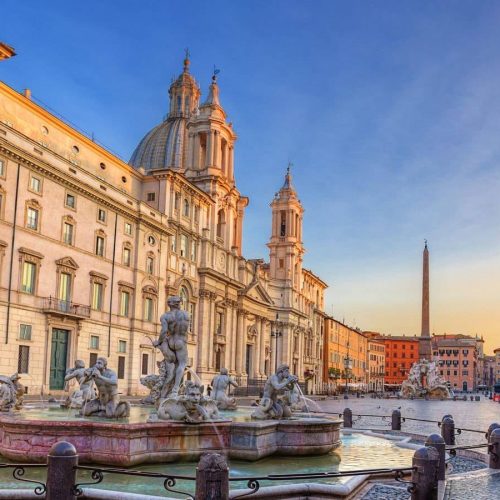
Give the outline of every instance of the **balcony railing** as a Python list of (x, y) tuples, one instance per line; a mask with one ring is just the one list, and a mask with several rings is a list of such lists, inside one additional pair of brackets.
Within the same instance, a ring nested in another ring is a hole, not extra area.
[(54, 297), (47, 297), (42, 299), (42, 308), (44, 312), (56, 313), (56, 314), (74, 317), (79, 318), (90, 318), (90, 306), (83, 305), (74, 303), (70, 301), (58, 299)]

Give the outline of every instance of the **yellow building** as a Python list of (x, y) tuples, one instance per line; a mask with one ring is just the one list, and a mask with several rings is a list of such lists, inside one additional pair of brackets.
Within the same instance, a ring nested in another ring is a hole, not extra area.
[(328, 386), (324, 389), (328, 392), (345, 392), (346, 383), (349, 391), (367, 391), (368, 373), (367, 368), (368, 340), (361, 331), (350, 327), (328, 315), (325, 319), (323, 378)]
[(0, 82), (0, 315), (2, 351), (0, 373), (20, 372), (29, 393), (58, 393), (64, 389), (64, 372), (79, 358), (92, 365), (97, 356), (106, 356), (120, 378), (120, 391), (131, 395), (145, 392), (138, 378), (155, 370), (159, 354), (151, 345), (159, 332), (159, 316), (166, 308), (166, 297), (177, 293), (193, 319), (188, 341), (189, 364), (207, 384), (223, 366), (243, 384), (258, 384), (281, 363), (288, 363), (311, 393), (322, 387), (322, 357), (325, 283), (311, 271), (303, 269), (302, 208), (289, 172), (271, 205), (272, 229), (269, 241), (269, 263), (262, 259), (248, 260), (242, 255), (243, 217), (249, 199), (240, 193), (235, 181), (234, 149), (237, 136), (220, 102), (219, 87), (214, 77), (204, 101), (186, 58), (181, 75), (170, 86), (167, 118), (144, 136), (127, 164), (46, 110), (5, 84)]

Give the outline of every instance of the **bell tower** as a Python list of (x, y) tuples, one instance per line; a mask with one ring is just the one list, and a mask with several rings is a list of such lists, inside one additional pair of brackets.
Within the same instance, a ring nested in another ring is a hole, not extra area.
[[(284, 184), (271, 202), (272, 214), (272, 227), (271, 238), (268, 244), (270, 251), (270, 275), (271, 279), (279, 280), (283, 282), (284, 287), (299, 292), (302, 272), (302, 261), (305, 250), (302, 243), (302, 223), (304, 210), (292, 184), (292, 178), (289, 165), (286, 172)], [(287, 293), (283, 305), (289, 307), (293, 306), (293, 293)]]
[(233, 164), (234, 154), (234, 144), (237, 138), (231, 124), (226, 121), (227, 116), (220, 103), (216, 72), (214, 71), (207, 98), (192, 117), (188, 125), (188, 131), (190, 148), (186, 173), (187, 177), (213, 176), (219, 178), (230, 187), (234, 187), (234, 168)]

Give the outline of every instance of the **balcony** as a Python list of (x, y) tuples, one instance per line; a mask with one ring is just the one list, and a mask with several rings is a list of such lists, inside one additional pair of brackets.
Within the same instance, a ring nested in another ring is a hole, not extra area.
[(42, 299), (42, 308), (43, 312), (79, 319), (90, 318), (90, 306), (83, 305), (64, 300), (57, 299), (53, 297), (46, 297)]

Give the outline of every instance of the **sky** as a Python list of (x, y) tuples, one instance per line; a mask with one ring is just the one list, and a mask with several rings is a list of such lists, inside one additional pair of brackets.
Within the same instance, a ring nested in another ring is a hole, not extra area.
[(168, 109), (168, 85), (181, 71), (186, 46), (191, 53), (191, 70), (206, 94), (214, 66), (218, 67), (221, 101), (239, 137), (235, 149), (235, 172), (238, 189), (250, 198), (244, 225), (244, 255), (249, 258), (267, 257), (271, 221), (269, 204), (282, 183), (288, 161), (292, 162), (293, 181), (304, 207), (305, 266), (327, 281), (326, 311), (349, 325), (390, 334), (418, 334), (420, 330), (423, 239), (430, 241), (431, 332), (484, 335), (487, 353), (500, 345), (500, 3), (496, 1), (297, 1), (291, 0), (237, 1), (66, 1), (2, 0), (2, 40), (16, 48), (17, 56), (0, 65), (0, 80), (19, 90), (29, 87), (34, 98), (53, 109), (127, 161), (144, 134), (162, 120)]

